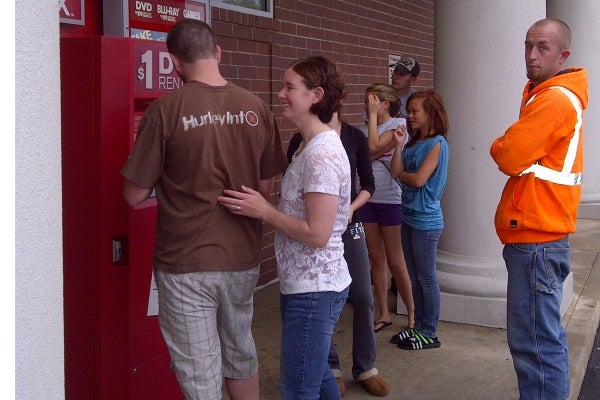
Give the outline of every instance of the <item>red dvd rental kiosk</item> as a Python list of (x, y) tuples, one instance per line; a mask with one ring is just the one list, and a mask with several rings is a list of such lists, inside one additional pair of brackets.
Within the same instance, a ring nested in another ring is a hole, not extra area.
[(164, 42), (121, 37), (91, 37), (87, 38), (62, 38), (61, 46), (64, 263), (65, 369), (66, 398), (72, 400), (167, 400), (184, 398), (170, 369), (170, 358), (159, 329), (155, 307), (151, 261), (154, 245), (156, 202), (152, 198), (135, 208), (129, 208), (123, 197), (123, 180), (120, 171), (130, 151), (141, 115), (152, 100), (180, 86), (182, 82), (175, 74)]
[(149, 104), (157, 98), (179, 88), (183, 84), (175, 72), (164, 41), (171, 25), (184, 18), (194, 18), (210, 22), (209, 0), (103, 0), (100, 7), (90, 9), (102, 12), (104, 36), (63, 37), (60, 44), (61, 68), (62, 145), (65, 354), (65, 392), (67, 400), (181, 400), (183, 396), (170, 366), (170, 357), (160, 331), (157, 319), (158, 308), (152, 270), (156, 216), (156, 200), (152, 198), (131, 209), (123, 198), (123, 180), (120, 171), (130, 153), (141, 117)]

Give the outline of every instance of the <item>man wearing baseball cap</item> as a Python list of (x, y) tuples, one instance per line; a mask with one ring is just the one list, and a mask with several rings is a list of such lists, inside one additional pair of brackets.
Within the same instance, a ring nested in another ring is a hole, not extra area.
[(416, 91), (411, 86), (415, 81), (420, 71), (420, 67), (418, 62), (414, 58), (401, 56), (399, 60), (394, 63), (389, 65), (389, 67), (394, 67), (391, 77), (391, 85), (395, 90), (400, 102), (400, 110), (397, 116), (405, 118), (407, 117), (406, 105), (406, 101), (410, 95)]
[[(414, 58), (402, 56), (395, 62), (389, 65), (390, 68), (394, 67), (391, 76), (391, 86), (395, 89), (396, 95), (400, 102), (400, 108), (396, 117), (400, 117), (407, 119), (408, 114), (406, 108), (407, 100), (410, 95), (416, 91), (411, 86), (415, 81), (420, 72), (420, 67), (418, 62)], [(397, 293), (396, 283), (392, 277), (390, 290), (394, 293)]]

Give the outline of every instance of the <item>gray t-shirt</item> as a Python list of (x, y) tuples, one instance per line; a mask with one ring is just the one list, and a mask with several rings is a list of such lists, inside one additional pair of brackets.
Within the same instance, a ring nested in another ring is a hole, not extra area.
[[(401, 189), (399, 184), (391, 176), (389, 169), (390, 164), (394, 150), (393, 148), (391, 151), (372, 161), (372, 165), (375, 182), (375, 192), (369, 201), (373, 203), (392, 204), (401, 204)], [(382, 134), (386, 131), (394, 129), (401, 125), (407, 126), (405, 118), (391, 118), (377, 127), (378, 136)]]

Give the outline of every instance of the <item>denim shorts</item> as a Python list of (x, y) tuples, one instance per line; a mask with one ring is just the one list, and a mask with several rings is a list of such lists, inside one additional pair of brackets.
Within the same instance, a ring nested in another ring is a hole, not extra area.
[(361, 222), (366, 223), (376, 223), (381, 226), (392, 226), (401, 225), (402, 217), (402, 204), (389, 204), (366, 202), (360, 209)]

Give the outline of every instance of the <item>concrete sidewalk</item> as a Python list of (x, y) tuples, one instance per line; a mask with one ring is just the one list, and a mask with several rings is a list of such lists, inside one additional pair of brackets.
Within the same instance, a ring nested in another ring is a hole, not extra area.
[[(391, 383), (391, 389), (387, 399), (435, 400), (479, 400), (518, 399), (517, 382), (506, 340), (506, 330), (441, 321), (439, 327), (439, 336), (442, 346), (438, 349), (415, 351), (401, 350), (389, 342), (391, 335), (406, 326), (406, 316), (395, 314), (392, 326), (377, 333), (378, 356), (376, 365), (381, 375)], [(571, 365), (571, 400), (577, 400), (600, 318), (600, 220), (580, 219), (577, 225), (578, 232), (571, 237), (572, 253), (572, 270), (574, 274), (574, 298), (563, 319), (567, 332)], [(258, 290), (255, 294), (254, 335), (258, 351), (260, 367), (261, 400), (278, 400), (280, 323), (279, 306), (279, 285), (275, 283)], [(375, 399), (353, 380), (351, 374), (351, 338), (352, 310), (349, 304), (345, 307), (336, 330), (335, 338), (346, 385), (345, 400)], [(395, 310), (395, 297), (389, 296), (391, 310)]]

